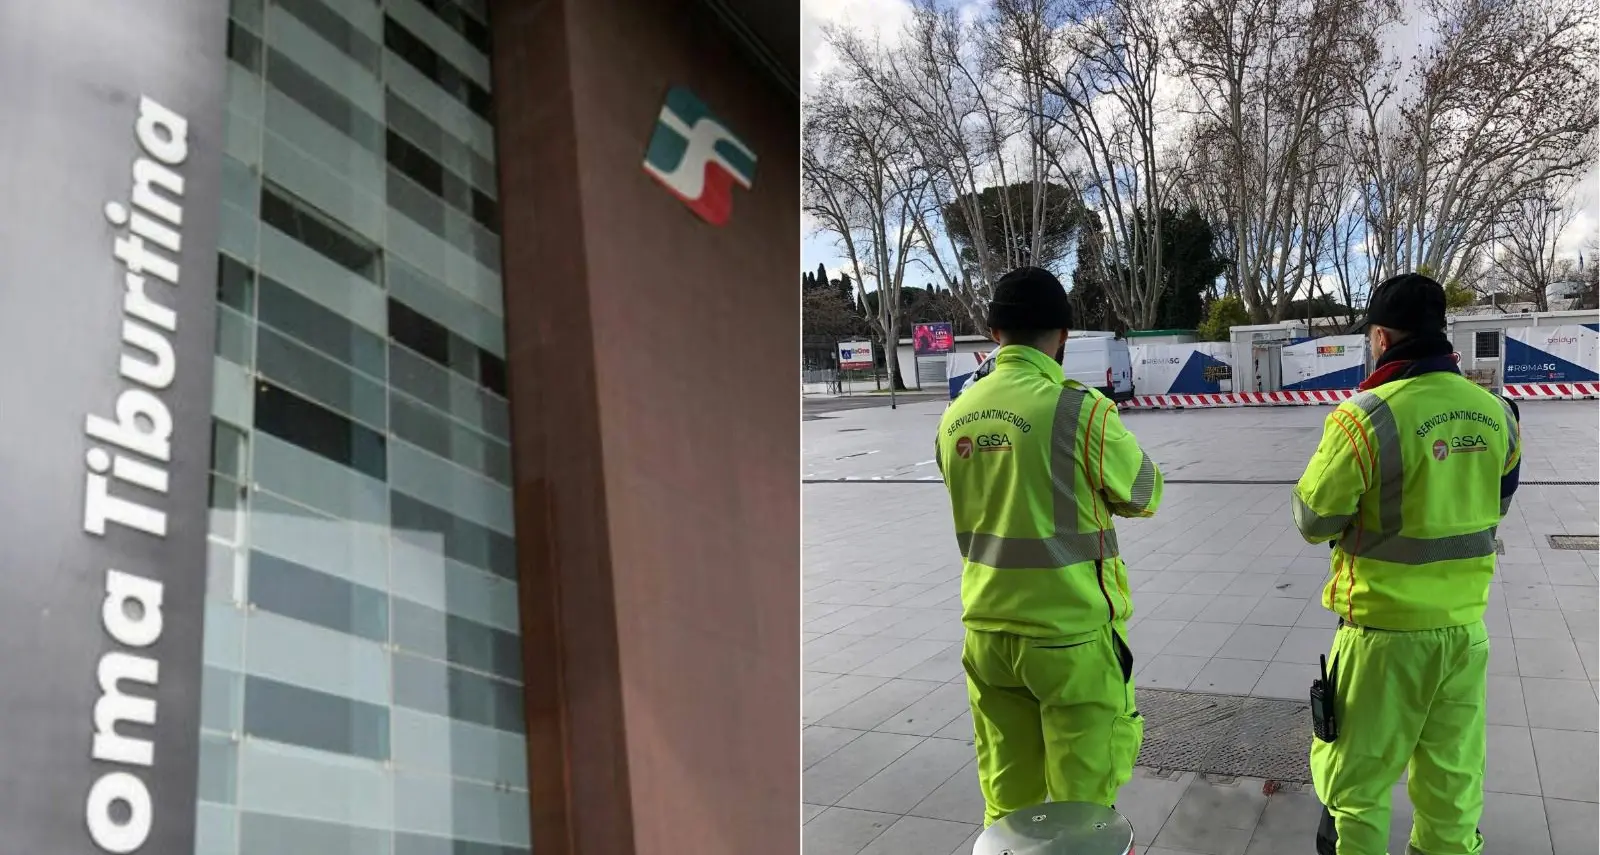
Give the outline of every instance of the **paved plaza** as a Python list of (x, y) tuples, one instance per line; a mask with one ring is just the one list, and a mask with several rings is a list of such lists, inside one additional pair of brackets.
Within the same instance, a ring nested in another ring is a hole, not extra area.
[[(805, 855), (966, 855), (982, 817), (960, 654), (959, 564), (943, 489), (931, 460), (934, 428), (943, 403), (832, 412), (805, 422), (805, 477), (820, 482), (804, 486), (804, 745)], [(1328, 567), (1328, 547), (1304, 545), (1292, 528), (1287, 492), (1317, 440), (1326, 408), (1131, 413), (1124, 418), (1170, 480), (1157, 518), (1117, 522), (1137, 610), (1129, 628), (1140, 690), (1302, 701), (1336, 621), (1315, 602)], [(1597, 439), (1600, 411), (1592, 401), (1524, 404), (1525, 482), (1500, 533), (1505, 548), (1486, 617), (1492, 640), (1485, 834), (1491, 854), (1590, 855), (1596, 852), (1600, 746), (1596, 731), (1600, 669), (1596, 553), (1552, 549), (1547, 536), (1597, 534)], [(1118, 801), (1134, 825), (1141, 855), (1311, 855), (1318, 804), (1308, 784), (1212, 774), (1213, 769), (1139, 768)], [(1396, 786), (1390, 852), (1404, 853), (1411, 809), (1402, 784)]]

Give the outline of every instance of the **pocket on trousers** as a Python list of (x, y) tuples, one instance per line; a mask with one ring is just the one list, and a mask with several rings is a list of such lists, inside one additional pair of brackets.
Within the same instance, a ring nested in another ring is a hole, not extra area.
[(1111, 628), (1112, 643), (1120, 666), (1124, 683), (1130, 682), (1133, 673), (1134, 655), (1130, 648), (1115, 628)]
[(1144, 720), (1137, 710), (1132, 709), (1130, 704), (1129, 712), (1117, 716), (1112, 725), (1111, 740), (1112, 757), (1115, 764), (1115, 776), (1118, 783), (1125, 783), (1130, 777), (1142, 744), (1145, 726)]

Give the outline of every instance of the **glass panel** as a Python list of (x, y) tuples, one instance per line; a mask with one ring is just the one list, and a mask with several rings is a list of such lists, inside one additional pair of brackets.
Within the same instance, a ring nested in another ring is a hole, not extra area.
[(264, 0), (230, 0), (229, 7), (229, 16), (231, 20), (247, 27), (256, 32), (260, 32), (262, 28)]
[(515, 583), (442, 556), (436, 550), (413, 546), (397, 538), (392, 544), (392, 594), (512, 632), (519, 631)]
[(292, 15), (312, 31), (375, 75), (381, 68), (381, 45), (361, 32), (351, 21), (317, 0), (276, 0), (275, 5)]
[[(374, 153), (381, 154), (383, 142), (383, 124), (336, 90), (323, 82), (280, 51), (268, 47), (268, 61), (266, 79), (272, 86), (343, 134)], [(269, 97), (269, 118), (271, 114), (271, 101)]]
[(301, 151), (274, 132), (268, 131), (264, 138), (264, 171), (269, 178), (286, 190), (306, 200), (309, 204), (326, 213), (341, 226), (353, 230), (360, 239), (376, 243), (382, 239), (386, 216), (382, 186), (362, 187), (353, 182), (363, 176), (329, 166), (320, 158)]
[(222, 733), (233, 733), (242, 731), (243, 687), (243, 676), (236, 671), (215, 667), (205, 666), (202, 673), (202, 728)]
[(488, 570), (509, 580), (517, 579), (514, 542), (511, 537), (456, 515), (424, 500), (391, 489), (390, 502), (390, 519), (396, 539), (427, 549), (439, 550), (442, 536), (442, 551), (445, 556)]
[(236, 796), (237, 761), (237, 747), (230, 737), (213, 734), (201, 734), (198, 797), (204, 801), (220, 804), (233, 804)]
[(397, 393), (391, 393), (390, 426), (394, 435), (473, 470), (489, 476), (498, 482), (509, 486), (511, 481), (509, 448), (474, 431), (434, 409)]
[(243, 481), (246, 475), (245, 468), (247, 460), (246, 448), (247, 442), (246, 435), (244, 431), (230, 424), (213, 419), (212, 424), (212, 444), (211, 467), (212, 471), (226, 476), (236, 481)]
[(392, 855), (389, 832), (340, 824), (249, 812), (240, 814), (241, 824), (241, 855)]
[(254, 363), (253, 348), (255, 341), (254, 324), (245, 316), (226, 306), (219, 306), (216, 321), (217, 331), (216, 354), (234, 364), (246, 368), (252, 367)]
[[(378, 828), (390, 828), (393, 824), (391, 779), (379, 762), (291, 747), (252, 739), (242, 744), (240, 750), (241, 783), (238, 804), (247, 810), (308, 818)], [(323, 854), (317, 850), (257, 849), (253, 851), (262, 855), (282, 855), (286, 852)]]
[(253, 419), (253, 382), (247, 369), (222, 357), (214, 357), (212, 413), (217, 417), (235, 424), (250, 425)]
[(453, 668), (440, 663), (396, 653), (393, 658), (395, 704), (516, 733), (524, 732), (521, 686)]
[(407, 101), (432, 118), (440, 127), (447, 128), (481, 157), (492, 160), (494, 153), (494, 128), (464, 104), (443, 90), (425, 75), (394, 53), (385, 51), (384, 76), (386, 84)]
[(370, 524), (379, 523), (388, 516), (384, 484), (376, 480), (258, 431), (252, 464), (255, 484), (278, 495), (343, 519)]
[(270, 227), (262, 227), (261, 234), (262, 255), (260, 265), (261, 272), (292, 288), (301, 294), (375, 332), (382, 333), (385, 328), (384, 295), (380, 288), (358, 274), (348, 271), (297, 241)]
[(268, 183), (263, 186), (260, 213), (262, 222), (293, 238), (339, 265), (375, 283), (382, 281), (378, 251), (375, 247), (355, 235), (306, 203), (274, 184)]
[[(255, 399), (255, 425), (258, 429), (332, 461), (351, 468), (380, 481), (385, 480), (387, 472), (384, 436), (341, 415), (270, 383), (257, 382)], [(257, 466), (258, 481), (265, 486), (270, 472), (263, 467)]]
[(500, 262), (497, 253), (476, 258), (469, 252), (458, 247), (434, 231), (421, 225), (399, 209), (391, 207), (386, 224), (389, 252), (399, 255), (429, 275), (482, 305), (502, 305), (502, 287), (498, 271)]
[(259, 37), (242, 26), (230, 21), (227, 34), (226, 53), (230, 60), (249, 72), (258, 74), (262, 71), (263, 45)]
[(495, 729), (396, 707), (392, 715), (393, 739), (393, 759), (397, 766), (413, 771), (446, 774), (461, 778), (525, 788), (527, 784), (526, 774), (525, 747), (520, 737)]
[(230, 603), (208, 598), (205, 602), (205, 630), (203, 642), (203, 661), (206, 665), (235, 671), (242, 670), (244, 643), (244, 614), (238, 607)]
[(469, 179), (478, 192), (490, 197), (497, 195), (495, 170), (494, 165), (465, 142), (437, 124), (422, 111), (396, 94), (394, 90), (386, 92), (386, 114), (389, 127), (420, 146), (447, 168)]
[(201, 802), (198, 806), (198, 812), (196, 822), (196, 855), (238, 855), (238, 837), (236, 822), (237, 814), (232, 807)]
[(443, 91), (467, 106), (474, 113), (486, 120), (492, 119), (492, 99), (488, 91), (447, 60), (423, 39), (409, 31), (391, 16), (385, 16), (384, 45), (429, 79)]
[[(484, 89), (491, 88), (491, 79), (487, 28), (465, 15), (453, 3), (436, 1), (431, 4), (431, 10), (411, 0), (387, 0), (386, 9), (401, 24), (435, 49), (446, 60)], [(468, 32), (484, 38), (485, 44), (481, 49), (468, 40)]]
[[(224, 156), (223, 161), (223, 200), (244, 210), (248, 211), (257, 209), (259, 202), (259, 178), (250, 166), (232, 157)], [(247, 311), (242, 306), (241, 311)]]
[(299, 393), (344, 415), (351, 416), (365, 425), (383, 431), (387, 423), (387, 389), (380, 383), (355, 372), (346, 366), (319, 354), (263, 326), (258, 333), (257, 367), (260, 374), (285, 388)]
[(511, 680), (521, 680), (520, 643), (516, 636), (464, 618), (451, 615), (397, 598), (393, 603), (394, 643), (398, 648), (472, 669), (487, 672)]
[(381, 591), (359, 585), (265, 553), (251, 552), (249, 569), (249, 598), (252, 605), (261, 609), (329, 629), (384, 643), (388, 642), (388, 596)]
[(257, 215), (252, 211), (244, 211), (230, 204), (225, 203), (220, 206), (219, 248), (240, 258), (255, 258), (259, 241), (260, 224)]
[(257, 548), (338, 577), (375, 588), (387, 586), (389, 534), (385, 526), (339, 520), (282, 499), (264, 491), (256, 491), (252, 495), (249, 519), (251, 544)]
[(248, 316), (254, 313), (255, 274), (248, 264), (237, 260), (225, 254), (218, 253), (218, 271), (217, 294), (219, 303), (234, 309)]
[(269, 277), (262, 277), (260, 284), (259, 311), (262, 322), (319, 351), (381, 380), (386, 376), (386, 347), (381, 337), (354, 323), (343, 315), (324, 307)]
[(391, 441), (389, 445), (390, 466), (387, 479), (396, 489), (437, 506), (450, 507), (454, 515), (509, 535), (514, 530), (510, 491), (506, 487), (425, 452), (403, 441)]
[(303, 747), (378, 760), (388, 760), (389, 711), (386, 707), (250, 675), (246, 681), (245, 704), (245, 730), (250, 736)]
[(527, 814), (528, 796), (525, 792), (499, 790), (478, 784), (445, 778), (416, 776), (397, 771), (395, 778), (395, 812), (398, 830), (434, 834), (502, 844), (527, 845)]

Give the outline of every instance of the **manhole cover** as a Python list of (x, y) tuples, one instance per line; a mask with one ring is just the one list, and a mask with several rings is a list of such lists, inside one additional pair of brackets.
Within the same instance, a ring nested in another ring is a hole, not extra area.
[(1600, 536), (1584, 535), (1548, 535), (1548, 541), (1552, 549), (1559, 550), (1590, 551), (1600, 550)]
[(1312, 736), (1308, 703), (1297, 701), (1156, 690), (1138, 690), (1138, 705), (1146, 721), (1145, 738), (1138, 760), (1140, 766), (1228, 776), (1261, 778), (1278, 781), (1308, 783), (1310, 779), (1308, 759)]

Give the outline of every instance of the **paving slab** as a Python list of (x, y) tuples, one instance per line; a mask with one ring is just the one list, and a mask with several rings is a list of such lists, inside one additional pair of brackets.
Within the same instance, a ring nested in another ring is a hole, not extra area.
[[(1301, 543), (1287, 512), (1287, 490), (1316, 441), (1324, 411), (1309, 409), (1133, 413), (1125, 419), (1171, 479), (1161, 512), (1153, 520), (1119, 521), (1135, 612), (1128, 628), (1150, 738), (1118, 805), (1134, 824), (1142, 855), (1312, 855), (1317, 803), (1305, 771), (1309, 724), (1303, 711), (1316, 657), (1332, 640), (1335, 619), (1318, 603), (1328, 569), (1328, 549)], [(938, 404), (834, 412), (806, 424), (806, 471), (885, 482), (813, 483), (805, 487), (805, 855), (968, 855), (982, 820), (960, 653), (959, 563), (944, 490), (927, 461)], [(1594, 487), (1531, 483), (1522, 488), (1499, 533), (1505, 546), (1486, 618), (1491, 630), (1485, 832), (1489, 851), (1589, 855), (1596, 851), (1600, 650), (1600, 556), (1552, 549), (1549, 534), (1595, 534), (1600, 507)], [(1582, 402), (1524, 405), (1525, 481), (1593, 480), (1600, 409)], [(1163, 736), (1210, 704), (1210, 745), (1177, 745)], [(1412, 814), (1404, 782), (1392, 790), (1391, 853), (1404, 851)]]

